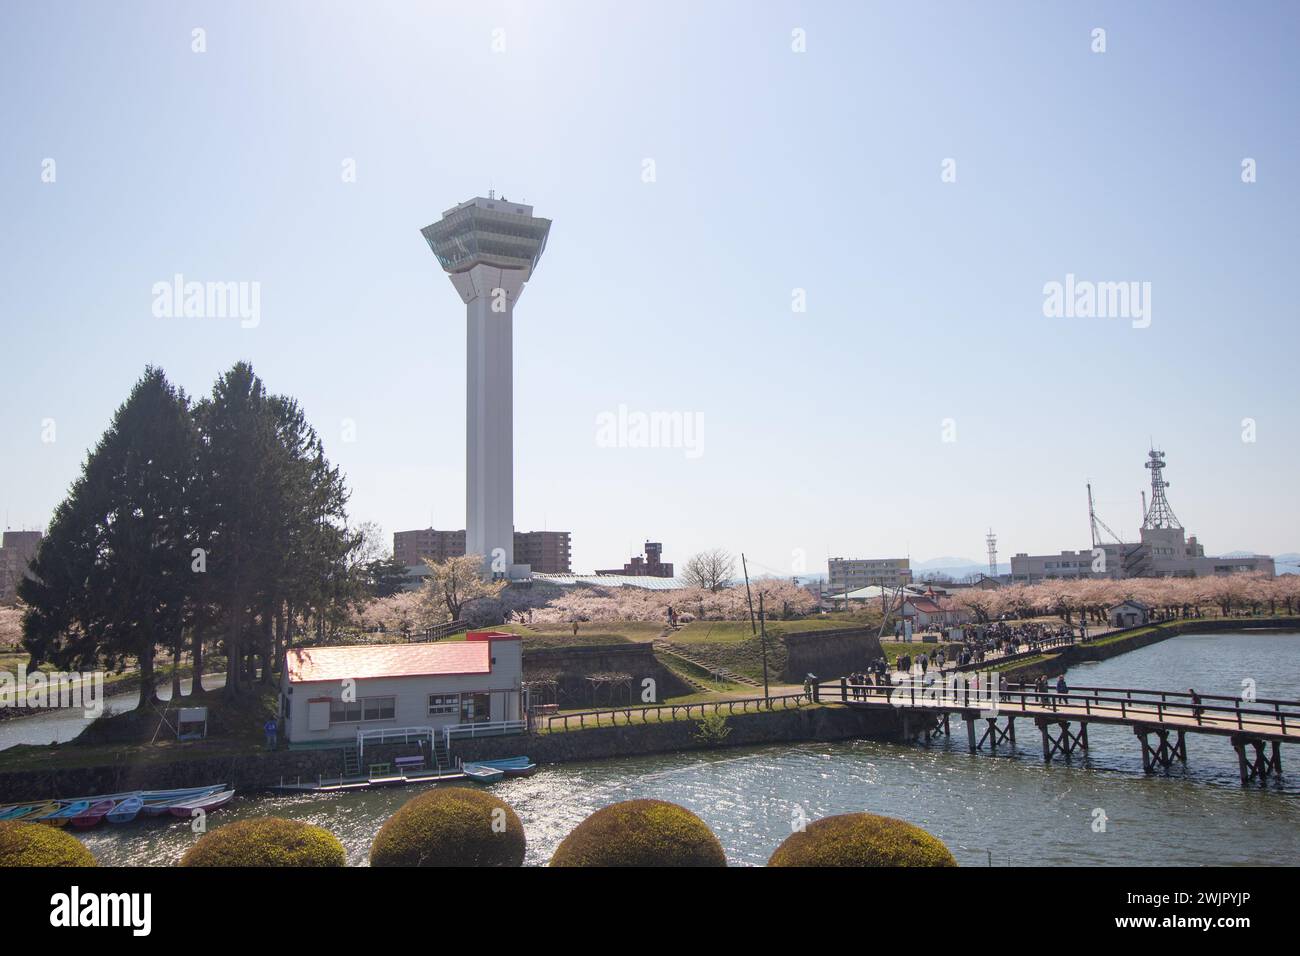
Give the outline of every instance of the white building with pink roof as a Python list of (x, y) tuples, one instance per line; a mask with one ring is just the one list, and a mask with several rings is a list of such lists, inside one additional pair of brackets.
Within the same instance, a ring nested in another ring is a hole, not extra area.
[(406, 735), (451, 738), (522, 731), (526, 714), (522, 681), (522, 652), (520, 636), (501, 632), (469, 632), (464, 639), (425, 643), (379, 644), (290, 648), (287, 653), (281, 681), (281, 722), (284, 736), (291, 746), (392, 740)]

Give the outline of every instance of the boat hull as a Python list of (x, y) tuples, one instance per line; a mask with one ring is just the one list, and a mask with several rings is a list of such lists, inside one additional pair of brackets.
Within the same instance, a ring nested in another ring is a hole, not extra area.
[(505, 772), (500, 769), (480, 764), (465, 764), (461, 769), (467, 778), (476, 782), (485, 784), (497, 782), (505, 776)]
[(171, 815), (186, 818), (192, 817), (196, 811), (209, 812), (227, 804), (234, 797), (234, 790), (227, 790), (215, 794), (176, 804), (170, 807), (168, 811)]

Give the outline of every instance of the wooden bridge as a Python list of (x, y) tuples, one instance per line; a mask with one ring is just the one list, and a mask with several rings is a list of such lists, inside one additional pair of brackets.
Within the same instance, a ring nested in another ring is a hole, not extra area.
[(1281, 777), (1281, 743), (1300, 742), (1300, 701), (1254, 699), (1129, 688), (1073, 687), (1066, 692), (1038, 691), (1031, 686), (1002, 684), (997, 672), (974, 675), (940, 675), (930, 682), (916, 677), (894, 686), (849, 683), (848, 678), (816, 685), (814, 698), (823, 703), (838, 702), (851, 707), (896, 709), (902, 716), (905, 737), (923, 736), (926, 743), (949, 732), (953, 715), (965, 721), (970, 752), (1016, 745), (1016, 718), (1031, 719), (1041, 735), (1044, 760), (1049, 763), (1058, 757), (1069, 762), (1075, 753), (1087, 755), (1089, 724), (1129, 725), (1141, 744), (1144, 768), (1148, 773), (1187, 761), (1186, 734), (1196, 733), (1229, 738), (1237, 754), (1242, 783), (1265, 783), (1270, 776)]

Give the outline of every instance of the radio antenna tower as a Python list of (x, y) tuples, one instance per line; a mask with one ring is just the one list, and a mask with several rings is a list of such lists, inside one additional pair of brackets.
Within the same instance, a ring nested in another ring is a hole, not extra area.
[(989, 569), (988, 572), (990, 578), (997, 578), (997, 538), (990, 528), (986, 536)]
[(1149, 506), (1145, 512), (1143, 524), (1143, 529), (1183, 529), (1167, 501), (1165, 490), (1170, 484), (1163, 479), (1162, 472), (1165, 466), (1165, 453), (1151, 449), (1145, 467), (1151, 471), (1151, 498)]

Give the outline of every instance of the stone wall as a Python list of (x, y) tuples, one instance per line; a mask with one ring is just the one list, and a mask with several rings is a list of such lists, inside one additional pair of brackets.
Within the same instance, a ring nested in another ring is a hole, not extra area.
[(787, 648), (786, 664), (780, 676), (782, 680), (789, 683), (802, 684), (807, 674), (812, 673), (822, 680), (834, 679), (865, 668), (868, 663), (884, 655), (875, 628), (846, 628), (787, 633), (780, 638)]
[(284, 783), (316, 781), (320, 777), (338, 776), (343, 770), (341, 749), (257, 752), (233, 756), (203, 756), (198, 752), (183, 759), (157, 759), (91, 767), (0, 772), (0, 803), (150, 789), (171, 789), (225, 783), (240, 790), (269, 788)]
[(486, 760), (525, 755), (538, 764), (613, 758), (650, 754), (805, 741), (825, 741), (862, 738), (896, 740), (900, 731), (899, 714), (894, 711), (870, 711), (841, 707), (807, 706), (769, 712), (731, 715), (727, 718), (728, 734), (721, 743), (701, 739), (698, 720), (688, 720), (575, 730), (524, 736), (510, 736), (458, 740), (453, 743), (453, 755), (465, 761)]
[(599, 674), (629, 674), (632, 678), (632, 703), (642, 704), (642, 681), (647, 678), (654, 679), (657, 696), (654, 702), (659, 702), (668, 697), (692, 693), (694, 689), (684, 683), (655, 657), (652, 644), (648, 642), (532, 649), (525, 651), (523, 657), (524, 681), (553, 677), (558, 681), (559, 701), (564, 709), (628, 704), (627, 691), (618, 691), (619, 697), (612, 700), (594, 696), (599, 692), (586, 678)]

